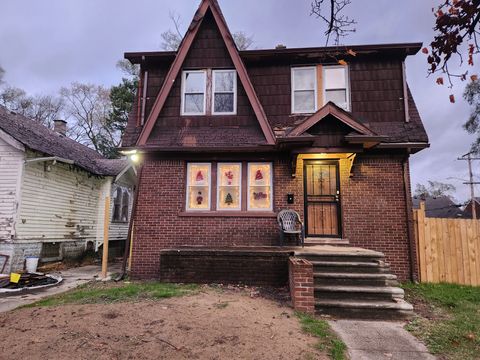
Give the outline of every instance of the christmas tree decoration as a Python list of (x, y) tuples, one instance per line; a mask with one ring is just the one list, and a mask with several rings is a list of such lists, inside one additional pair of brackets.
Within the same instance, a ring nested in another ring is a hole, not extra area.
[(255, 180), (258, 181), (263, 180), (263, 178), (264, 178), (262, 173), (260, 169), (258, 169), (256, 173)]
[(226, 196), (225, 200), (225, 204), (230, 205), (234, 204), (233, 203), (233, 198), (231, 194), (229, 192)]
[(202, 182), (204, 179), (204, 175), (203, 177), (202, 171), (198, 171), (196, 177), (196, 182)]
[(202, 205), (203, 201), (203, 198), (202, 193), (200, 190), (198, 193), (197, 199), (196, 197), (197, 205)]

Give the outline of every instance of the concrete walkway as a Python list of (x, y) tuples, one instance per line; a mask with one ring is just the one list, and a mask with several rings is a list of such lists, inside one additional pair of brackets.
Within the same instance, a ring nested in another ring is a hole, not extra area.
[[(65, 292), (87, 282), (94, 280), (100, 273), (102, 267), (95, 265), (87, 266), (69, 269), (64, 271), (49, 273), (52, 275), (60, 275), (63, 279), (62, 283), (57, 286), (38, 290), (32, 293), (28, 292), (19, 293), (18, 295), (0, 296), (0, 312), (4, 312), (12, 310), (18, 307), (32, 303), (49, 296)], [(109, 272), (120, 272), (121, 264), (114, 264), (109, 267)]]
[(337, 320), (329, 322), (332, 328), (341, 338), (347, 346), (349, 355), (351, 360), (433, 360), (437, 358), (430, 354), (424, 344), (423, 344), (403, 328), (404, 324), (396, 322), (366, 321)]

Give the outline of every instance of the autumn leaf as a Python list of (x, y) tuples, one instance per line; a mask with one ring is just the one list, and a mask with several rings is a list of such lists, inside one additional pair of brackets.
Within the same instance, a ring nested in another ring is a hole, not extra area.
[(453, 94), (449, 96), (450, 101), (451, 103), (455, 103), (455, 97)]
[(347, 52), (347, 54), (352, 55), (350, 56), (355, 56), (358, 54), (356, 52), (351, 49), (350, 48)]
[(444, 85), (444, 81), (442, 77), (438, 77), (440, 78), (437, 78), (436, 83), (439, 85)]
[(429, 52), (428, 48), (424, 47), (422, 50), (422, 51), (424, 54), (428, 54)]
[(478, 79), (478, 75), (474, 75), (476, 74), (470, 76), (471, 80), (472, 81), (477, 81)]
[(346, 66), (347, 64), (348, 63), (344, 60), (339, 60), (338, 63), (343, 66)]

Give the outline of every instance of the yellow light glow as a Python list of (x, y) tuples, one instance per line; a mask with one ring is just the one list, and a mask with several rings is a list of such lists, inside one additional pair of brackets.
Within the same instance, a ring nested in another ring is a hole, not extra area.
[(135, 163), (137, 163), (138, 162), (140, 158), (138, 154), (134, 154), (130, 155), (130, 160)]

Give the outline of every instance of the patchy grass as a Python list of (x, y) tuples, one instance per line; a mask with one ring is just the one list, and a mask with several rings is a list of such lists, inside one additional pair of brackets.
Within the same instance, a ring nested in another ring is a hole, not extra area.
[(339, 339), (336, 336), (332, 331), (329, 325), (326, 321), (318, 319), (307, 314), (297, 312), (296, 315), (300, 321), (303, 331), (317, 337), (319, 341), (316, 346), (319, 351), (328, 351), (328, 352), (332, 360), (342, 360), (346, 359), (345, 353), (346, 351), (346, 345)]
[(407, 284), (403, 286), (406, 291), (407, 300), (413, 303), (417, 312), (420, 316), (411, 321), (405, 328), (424, 341), (432, 353), (444, 359), (457, 360), (477, 359), (480, 352), (480, 287), (473, 287), (448, 284)]
[(154, 300), (175, 297), (195, 293), (198, 288), (196, 285), (185, 285), (169, 284), (154, 282), (138, 282), (108, 283), (92, 282), (83, 285), (77, 288), (61, 294), (46, 298), (35, 303), (27, 305), (26, 307), (43, 307), (56, 306), (68, 304), (90, 304), (107, 303), (122, 302), (142, 300)]

